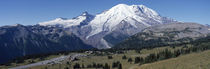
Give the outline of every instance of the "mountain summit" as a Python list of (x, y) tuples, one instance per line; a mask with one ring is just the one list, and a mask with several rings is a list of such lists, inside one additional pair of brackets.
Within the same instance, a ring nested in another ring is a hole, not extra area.
[[(103, 31), (104, 30), (110, 31), (110, 32), (116, 29), (115, 28), (115, 27), (124, 21), (126, 21), (130, 23), (133, 27), (137, 27), (136, 24), (136, 22), (142, 22), (140, 23), (148, 27), (149, 26), (151, 26), (151, 24), (156, 24), (154, 23), (162, 24), (162, 22), (161, 18), (158, 13), (157, 13), (151, 9), (150, 9), (143, 5), (129, 5), (131, 6), (124, 4), (120, 4), (115, 6), (110, 9), (109, 10), (97, 15), (96, 16), (90, 23), (91, 26), (94, 31), (91, 32), (87, 38), (94, 35), (99, 33)], [(149, 23), (146, 22), (149, 21), (153, 21)]]
[(57, 19), (49, 21), (39, 23), (39, 25), (48, 26), (60, 26), (65, 28), (69, 31), (72, 32), (78, 36), (85, 42), (97, 48), (110, 48), (114, 45), (118, 43), (128, 37), (142, 31), (143, 29), (154, 25), (172, 23), (177, 22), (173, 20), (165, 17), (161, 17), (158, 13), (151, 9), (143, 5), (133, 5), (119, 4), (113, 7), (108, 10), (94, 16), (95, 15), (91, 15), (86, 12), (85, 12), (81, 15), (75, 18), (71, 19)]

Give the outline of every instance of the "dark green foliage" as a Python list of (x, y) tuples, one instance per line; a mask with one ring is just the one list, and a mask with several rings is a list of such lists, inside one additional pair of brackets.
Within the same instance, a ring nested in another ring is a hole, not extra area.
[(79, 69), (80, 68), (80, 64), (76, 63), (73, 67), (75, 69)]
[(105, 67), (104, 65), (103, 69), (110, 69), (110, 65), (109, 67), (108, 63), (105, 63)]
[(103, 64), (97, 64), (96, 68), (103, 68)]
[(65, 63), (68, 65), (71, 63), (68, 61)]
[(92, 68), (94, 66), (91, 65), (87, 65), (87, 68)]
[[(106, 67), (102, 65), (104, 64), (101, 64), (97, 63), (99, 64), (93, 63), (91, 64), (93, 65), (87, 65), (86, 69), (87, 68), (103, 68)], [(85, 66), (83, 67), (82, 65), (82, 68), (85, 68)]]
[(112, 64), (112, 68), (115, 68), (119, 66), (119, 64), (121, 64), (118, 60), (117, 62), (113, 62)]
[(171, 31), (169, 32), (163, 32), (164, 34), (164, 36), (162, 37), (153, 36), (153, 33), (150, 33), (142, 32), (130, 37), (130, 38), (127, 39), (121, 42), (113, 47), (115, 49), (136, 49), (147, 48), (151, 48), (165, 46), (176, 46), (182, 44), (189, 43), (189, 42), (194, 40), (191, 38), (184, 38), (176, 40), (174, 40), (175, 37), (173, 36), (178, 35), (176, 34), (180, 32), (178, 31)]
[(84, 64), (83, 63), (81, 68), (85, 68)]
[(96, 68), (97, 65), (95, 64), (97, 63), (93, 63), (92, 66), (94, 68)]
[(69, 69), (69, 67), (65, 67), (64, 69)]
[(118, 69), (122, 69), (122, 64), (121, 63), (118, 65)]
[(121, 57), (123, 58), (121, 59), (127, 59), (126, 55), (125, 55)]
[(131, 57), (130, 59), (129, 57), (128, 62), (132, 63), (133, 61)]
[[(161, 60), (173, 58), (177, 57), (183, 54), (189, 54), (193, 52), (199, 52), (203, 51), (208, 50), (210, 49), (210, 42), (206, 42), (209, 41), (210, 41), (210, 37), (205, 37), (207, 38), (203, 38), (202, 40), (197, 40), (193, 42), (195, 43), (189, 43), (189, 45), (193, 46), (191, 47), (185, 46), (180, 49), (176, 50), (173, 51), (173, 52), (167, 49), (164, 49), (166, 50), (160, 52), (156, 54), (150, 54), (149, 56), (145, 57), (146, 58), (142, 61), (141, 61), (142, 59), (138, 57), (135, 58), (135, 63), (145, 64), (146, 63), (150, 63)], [(207, 39), (206, 41), (203, 41), (204, 40)], [(202, 41), (204, 42), (199, 42)]]
[(141, 57), (135, 57), (134, 63), (143, 63), (144, 61), (145, 60)]
[(150, 63), (156, 61), (157, 61), (157, 56), (154, 54), (150, 54), (150, 55), (146, 57), (144, 62), (146, 63)]
[(135, 57), (134, 63), (139, 63), (140, 61), (140, 57)]
[(113, 57), (112, 56), (108, 56), (108, 59), (113, 59)]
[(181, 50), (175, 50), (174, 53), (173, 57), (177, 57), (181, 55)]

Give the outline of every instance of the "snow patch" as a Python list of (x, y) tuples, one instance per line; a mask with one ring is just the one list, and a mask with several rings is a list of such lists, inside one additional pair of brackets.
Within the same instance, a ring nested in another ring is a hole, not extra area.
[(64, 27), (69, 27), (73, 26), (80, 25), (81, 22), (87, 18), (83, 16), (80, 16), (74, 19), (69, 19), (57, 18), (54, 20), (43, 22), (42, 22), (38, 24), (44, 26), (55, 25), (62, 25)]
[(39, 25), (46, 26), (60, 26), (66, 28), (67, 27), (76, 26), (80, 25), (83, 21), (88, 20), (89, 20), (94, 17), (94, 15), (93, 17), (90, 13), (89, 15), (88, 12), (83, 12), (83, 14), (75, 18), (70, 19), (64, 18), (57, 18), (53, 20), (39, 23)]
[(103, 44), (103, 46), (104, 44), (106, 48), (111, 48), (106, 41), (102, 38), (101, 41)]

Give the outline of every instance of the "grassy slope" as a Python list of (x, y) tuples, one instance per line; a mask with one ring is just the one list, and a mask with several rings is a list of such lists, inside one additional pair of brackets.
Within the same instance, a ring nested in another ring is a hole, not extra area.
[(210, 50), (209, 50), (207, 51), (206, 51), (198, 53), (194, 53), (186, 55), (181, 56), (177, 58), (174, 58), (166, 60), (156, 62), (148, 64), (145, 64), (141, 66), (136, 65), (130, 68), (131, 69), (209, 69), (210, 67)]
[[(165, 50), (167, 48), (171, 50), (173, 50), (173, 48), (169, 47), (158, 47), (160, 48), (156, 48), (149, 50), (147, 50), (145, 49), (141, 51), (141, 54), (137, 53), (133, 50), (126, 51), (128, 52), (124, 54), (116, 54), (112, 55), (113, 59), (108, 59), (107, 56), (92, 56), (80, 58), (80, 60), (74, 62), (70, 65), (66, 65), (66, 62), (63, 62), (63, 64), (49, 65), (48, 66), (47, 65), (48, 69), (58, 69), (59, 67), (63, 69), (64, 67), (69, 66), (67, 67), (72, 68), (72, 65), (76, 64), (74, 63), (79, 63), (80, 65), (84, 64), (86, 66), (89, 64), (95, 63), (99, 63), (103, 64), (108, 63), (110, 66), (111, 67), (113, 62), (118, 61), (120, 61), (122, 64), (122, 68), (124, 69), (128, 69), (133, 66), (137, 64), (127, 62), (127, 59), (125, 60), (122, 59), (122, 56), (125, 55), (128, 57), (126, 58), (132, 58), (134, 62), (134, 58), (139, 56), (144, 57), (151, 53), (157, 53), (157, 52)], [(45, 64), (44, 66), (39, 66), (33, 67), (30, 69), (44, 69), (46, 66)], [(180, 48), (181, 47), (177, 47), (176, 49)]]
[[(80, 65), (84, 64), (85, 66), (89, 64), (95, 63), (99, 63), (103, 64), (108, 63), (111, 67), (112, 65), (112, 63), (116, 61), (120, 61), (122, 63), (123, 69), (200, 69), (206, 69), (210, 68), (210, 50), (198, 53), (194, 53), (186, 55), (183, 55), (179, 57), (166, 60), (156, 62), (148, 64), (145, 64), (141, 66), (138, 66), (138, 64), (131, 63), (127, 62), (127, 59), (125, 60), (122, 59), (122, 56), (125, 55), (128, 57), (126, 58), (132, 58), (134, 62), (134, 58), (136, 57), (141, 56), (143, 57), (146, 56), (151, 53), (156, 53), (160, 51), (162, 51), (167, 48), (170, 50), (174, 50), (173, 48), (169, 47), (158, 47), (160, 48), (156, 48), (148, 50), (145, 49), (141, 51), (141, 54), (137, 53), (133, 50), (126, 51), (128, 52), (124, 54), (116, 54), (112, 55), (113, 57), (113, 59), (108, 59), (107, 56), (96, 56), (90, 55), (89, 57), (85, 57), (79, 58), (80, 60), (74, 62), (69, 64), (68, 66), (66, 63), (66, 61), (62, 62), (62, 64), (49, 65), (45, 65), (41, 66), (32, 67), (29, 69), (45, 69), (46, 66), (49, 69), (64, 69), (64, 67), (69, 67), (71, 69), (72, 67), (75, 63), (79, 63)], [(177, 47), (174, 49), (179, 49), (182, 47)]]

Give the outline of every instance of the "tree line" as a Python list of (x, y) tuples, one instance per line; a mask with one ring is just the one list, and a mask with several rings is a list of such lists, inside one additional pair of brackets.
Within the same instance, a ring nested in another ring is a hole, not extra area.
[[(180, 55), (189, 54), (195, 52), (201, 52), (207, 50), (209, 50), (210, 48), (210, 42), (206, 42), (208, 43), (198, 43), (200, 44), (196, 43), (197, 46), (192, 46), (190, 47), (186, 46), (180, 49), (179, 49), (172, 51), (168, 49), (166, 49), (163, 51), (156, 53), (149, 54), (148, 56), (144, 58), (142, 57), (135, 57), (134, 62), (135, 63), (139, 63), (140, 65), (142, 64), (151, 63), (153, 62), (167, 59), (179, 57)], [(131, 63), (132, 59), (129, 59), (128, 62), (130, 61)]]
[[(111, 66), (107, 63), (103, 64), (97, 63), (99, 64), (93, 63), (86, 66), (82, 64), (83, 65), (81, 65), (77, 63), (74, 65), (73, 64), (73, 69), (83, 69), (90, 68), (94, 68), (98, 69), (96, 68), (105, 69), (111, 69)], [(113, 62), (112, 67), (113, 68), (122, 69), (122, 65), (118, 60), (117, 62)]]

